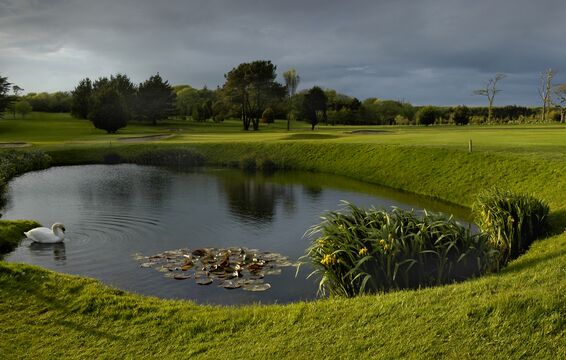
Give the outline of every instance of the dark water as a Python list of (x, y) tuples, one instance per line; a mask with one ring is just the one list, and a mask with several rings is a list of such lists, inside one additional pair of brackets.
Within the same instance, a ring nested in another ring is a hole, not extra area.
[(258, 302), (267, 303), (282, 303), (316, 298), (317, 285), (314, 279), (306, 279), (309, 269), (304, 267), (295, 278), (295, 268), (285, 267), (282, 274), (265, 276), (273, 288), (261, 293), (196, 285), (193, 280), (176, 281), (153, 269), (141, 268), (132, 254), (152, 255), (166, 250), (206, 247), (246, 247), (281, 253), (295, 262), (304, 252), (309, 240), (303, 238), (304, 231), (319, 221), (319, 216), (325, 211), (339, 209), (341, 199), (358, 205), (383, 207), (424, 208), (451, 213), (462, 219), (468, 216), (466, 209), (428, 201), (411, 195), (334, 176), (308, 173), (288, 172), (269, 175), (248, 175), (236, 170), (220, 169), (206, 169), (183, 171), (133, 165), (92, 165), (86, 166), (60, 167), (26, 174), (12, 181), (7, 194), (7, 204), (2, 212), (4, 219), (35, 219), (48, 227), (54, 222), (63, 222), (67, 229), (67, 239), (61, 244), (37, 244), (25, 239), (20, 247), (6, 257), (7, 261), (35, 264), (61, 272), (97, 278), (110, 285), (133, 292), (167, 298), (185, 298), (202, 303), (237, 304)]

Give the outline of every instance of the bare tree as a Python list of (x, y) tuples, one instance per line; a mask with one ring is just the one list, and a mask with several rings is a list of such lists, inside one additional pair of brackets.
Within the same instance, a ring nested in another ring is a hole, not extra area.
[(550, 68), (540, 74), (541, 85), (539, 89), (538, 88), (539, 95), (542, 101), (542, 111), (541, 118), (542, 122), (546, 122), (548, 113), (552, 104), (552, 82), (553, 78), (556, 74), (556, 71)]
[(492, 121), (493, 106), (495, 95), (501, 91), (500, 89), (497, 89), (497, 83), (506, 77), (506, 75), (501, 73), (497, 73), (494, 77), (489, 79), (486, 84), (484, 88), (473, 91), (473, 95), (485, 96), (488, 100), (488, 122)]
[[(288, 96), (290, 101), (292, 96), (296, 93), (297, 88), (300, 81), (300, 78), (295, 69), (291, 68), (283, 73), (284, 78)], [(290, 111), (287, 115), (287, 130), (290, 131), (291, 120), (294, 119), (294, 112)]]
[[(17, 85), (13, 85), (12, 88), (12, 90), (14, 94), (14, 101), (18, 101), (17, 100), (20, 92), (24, 90), (24, 89)], [(12, 105), (13, 115), (14, 120), (16, 117), (16, 109), (15, 102)]]
[(300, 77), (299, 76), (294, 68), (293, 68), (284, 72), (283, 74), (285, 82), (289, 97), (293, 96), (296, 92), (298, 85), (300, 81)]
[(566, 122), (565, 115), (566, 117), (566, 83), (563, 83), (558, 85), (554, 87), (553, 91), (555, 98), (553, 102), (553, 104), (557, 106), (560, 110), (561, 114), (560, 122), (562, 123)]

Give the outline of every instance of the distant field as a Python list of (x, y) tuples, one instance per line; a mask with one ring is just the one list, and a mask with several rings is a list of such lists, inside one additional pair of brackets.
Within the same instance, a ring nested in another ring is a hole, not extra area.
[(314, 132), (306, 122), (293, 122), (291, 131), (286, 131), (286, 120), (278, 120), (271, 125), (261, 124), (260, 131), (243, 131), (239, 120), (228, 120), (222, 123), (169, 120), (154, 126), (137, 123), (131, 123), (116, 134), (107, 134), (103, 131), (94, 128), (89, 121), (74, 119), (68, 114), (33, 113), (26, 119), (5, 119), (0, 121), (0, 143), (13, 142), (24, 142), (40, 146), (86, 144), (101, 144), (115, 142), (122, 138), (143, 136), (155, 134), (172, 134), (173, 136), (161, 141), (169, 143), (230, 142), (246, 142), (313, 141), (399, 145), (443, 147), (467, 151), (469, 139), (473, 142), (474, 151), (500, 151), (516, 153), (545, 154), (555, 157), (566, 156), (566, 125), (461, 126), (340, 126), (320, 125)]

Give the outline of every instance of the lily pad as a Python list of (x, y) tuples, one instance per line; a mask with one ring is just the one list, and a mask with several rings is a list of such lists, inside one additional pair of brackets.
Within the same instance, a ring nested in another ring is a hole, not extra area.
[(200, 278), (196, 280), (196, 283), (200, 285), (208, 285), (212, 283), (213, 281), (212, 279), (208, 278)]
[(241, 283), (240, 285), (237, 281), (226, 280), (228, 281), (224, 281), (221, 286), (225, 288), (226, 289), (236, 289), (241, 287)]
[(181, 274), (177, 274), (172, 277), (176, 280), (185, 280), (190, 278), (191, 276), (189, 275)]
[(254, 292), (260, 292), (265, 291), (271, 288), (271, 285), (268, 283), (260, 283), (256, 284), (244, 284), (242, 287), (243, 290)]

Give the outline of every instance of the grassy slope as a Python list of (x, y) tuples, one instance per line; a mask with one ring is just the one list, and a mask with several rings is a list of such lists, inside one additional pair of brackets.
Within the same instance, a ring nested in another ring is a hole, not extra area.
[[(152, 299), (113, 290), (93, 280), (65, 276), (25, 265), (0, 263), (0, 359), (14, 354), (57, 357), (61, 355), (90, 357), (104, 355), (108, 357), (156, 355), (170, 358), (197, 355), (208, 358), (291, 357), (396, 357), (407, 356), (428, 358), (442, 355), (463, 358), (493, 357), (504, 358), (532, 357), (545, 358), (566, 357), (566, 301), (566, 233), (538, 242), (524, 255), (499, 274), (451, 286), (350, 299), (337, 299), (281, 306), (254, 306), (231, 308), (197, 306), (187, 302)], [(468, 206), (477, 190), (495, 183), (518, 190), (530, 190), (549, 201), (558, 224), (565, 225), (559, 216), (566, 210), (565, 177), (566, 160), (554, 154), (566, 147), (557, 140), (556, 133), (565, 128), (472, 128), (394, 129), (403, 140), (403, 145), (394, 145), (389, 135), (344, 135), (345, 129), (318, 131), (316, 136), (304, 131), (287, 133), (279, 129), (249, 134), (234, 131), (239, 124), (223, 124), (219, 129), (200, 126), (156, 145), (162, 147), (189, 147), (199, 149), (212, 163), (229, 163), (250, 151), (267, 154), (280, 164), (292, 164), (299, 168), (330, 172), (439, 197)], [(149, 145), (111, 145), (99, 131), (86, 136), (77, 145), (73, 130), (65, 130), (59, 135), (34, 135), (36, 144), (50, 151), (57, 163), (99, 161), (106, 152), (118, 152), (125, 156), (146, 150)], [(477, 153), (467, 154), (459, 143), (472, 135), (481, 138)], [(15, 133), (2, 122), (0, 129), (3, 141), (16, 141), (26, 130)], [(161, 127), (162, 132), (169, 128), (190, 125), (168, 124)], [(546, 145), (532, 146), (530, 140), (537, 138)], [(153, 128), (144, 127), (139, 133), (156, 133)], [(60, 126), (76, 126), (63, 118)], [(39, 119), (22, 123), (23, 129)], [(64, 139), (68, 144), (55, 144)], [(44, 337), (29, 334), (50, 334)], [(505, 138), (504, 144), (495, 140)]]

